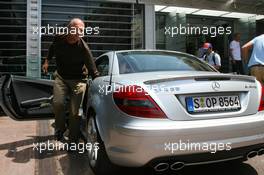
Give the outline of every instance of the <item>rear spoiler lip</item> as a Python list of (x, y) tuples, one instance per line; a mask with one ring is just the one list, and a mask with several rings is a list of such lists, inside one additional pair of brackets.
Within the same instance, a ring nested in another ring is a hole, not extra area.
[[(216, 74), (209, 74), (207, 75), (199, 75), (193, 76), (195, 75), (186, 76), (182, 76), (170, 78), (151, 80), (145, 81), (144, 84), (149, 85), (166, 82), (182, 80), (187, 80), (194, 79), (192, 80), (199, 79), (213, 79), (215, 80), (206, 80), (208, 81), (225, 81), (225, 79), (230, 79), (232, 81), (244, 81), (252, 83), (255, 83), (256, 79), (256, 78), (252, 76), (242, 75), (224, 74), (214, 75)], [(220, 80), (217, 80), (218, 79)]]

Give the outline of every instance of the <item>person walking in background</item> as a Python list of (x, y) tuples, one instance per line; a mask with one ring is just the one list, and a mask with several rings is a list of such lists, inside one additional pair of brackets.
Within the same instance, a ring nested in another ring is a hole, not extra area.
[(241, 54), (241, 47), (240, 43), (241, 35), (240, 33), (236, 33), (235, 35), (234, 33), (234, 39), (230, 44), (230, 55), (232, 60), (233, 70), (235, 72), (238, 74), (244, 74), (244, 70), (243, 65)]
[(219, 54), (213, 51), (213, 47), (211, 43), (204, 43), (203, 49), (205, 50), (204, 61), (208, 62), (208, 64), (209, 64), (215, 68), (215, 69), (220, 70), (221, 66), (221, 58)]
[[(248, 67), (251, 75), (256, 77), (257, 80), (263, 84), (264, 84), (264, 34), (260, 35), (261, 36), (256, 37), (252, 40), (247, 43), (242, 47), (242, 51), (243, 59), (245, 63), (248, 63)], [(251, 49), (252, 49), (253, 47), (253, 50), (250, 58), (248, 61), (249, 51)]]

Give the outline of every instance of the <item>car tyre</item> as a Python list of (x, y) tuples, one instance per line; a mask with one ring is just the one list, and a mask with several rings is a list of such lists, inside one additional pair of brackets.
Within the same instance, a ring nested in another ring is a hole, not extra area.
[(95, 120), (95, 113), (93, 112), (89, 112), (88, 118), (87, 121), (87, 143), (90, 143), (94, 146), (97, 142), (97, 147), (99, 148), (96, 157), (96, 150), (95, 152), (93, 148), (92, 151), (89, 151), (88, 149), (88, 157), (90, 166), (93, 171), (94, 171), (95, 175), (107, 175), (115, 173), (117, 173), (117, 166), (112, 163), (111, 162), (107, 155), (105, 147), (103, 142), (98, 131)]

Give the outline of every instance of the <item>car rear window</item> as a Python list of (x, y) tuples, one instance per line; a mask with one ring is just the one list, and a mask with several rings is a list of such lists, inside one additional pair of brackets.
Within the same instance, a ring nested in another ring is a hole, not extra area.
[(121, 74), (134, 73), (144, 72), (165, 71), (211, 71), (209, 72), (215, 71), (215, 70), (205, 63), (201, 61), (197, 58), (193, 56), (191, 56), (187, 54), (170, 52), (154, 51), (134, 51), (130, 52), (125, 52), (117, 53), (117, 55), (119, 66), (119, 73)]

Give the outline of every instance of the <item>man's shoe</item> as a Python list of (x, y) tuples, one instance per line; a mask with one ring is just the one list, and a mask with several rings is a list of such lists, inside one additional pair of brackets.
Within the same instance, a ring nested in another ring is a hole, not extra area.
[(64, 138), (64, 132), (60, 131), (57, 131), (55, 134), (55, 139), (58, 141), (62, 141)]

